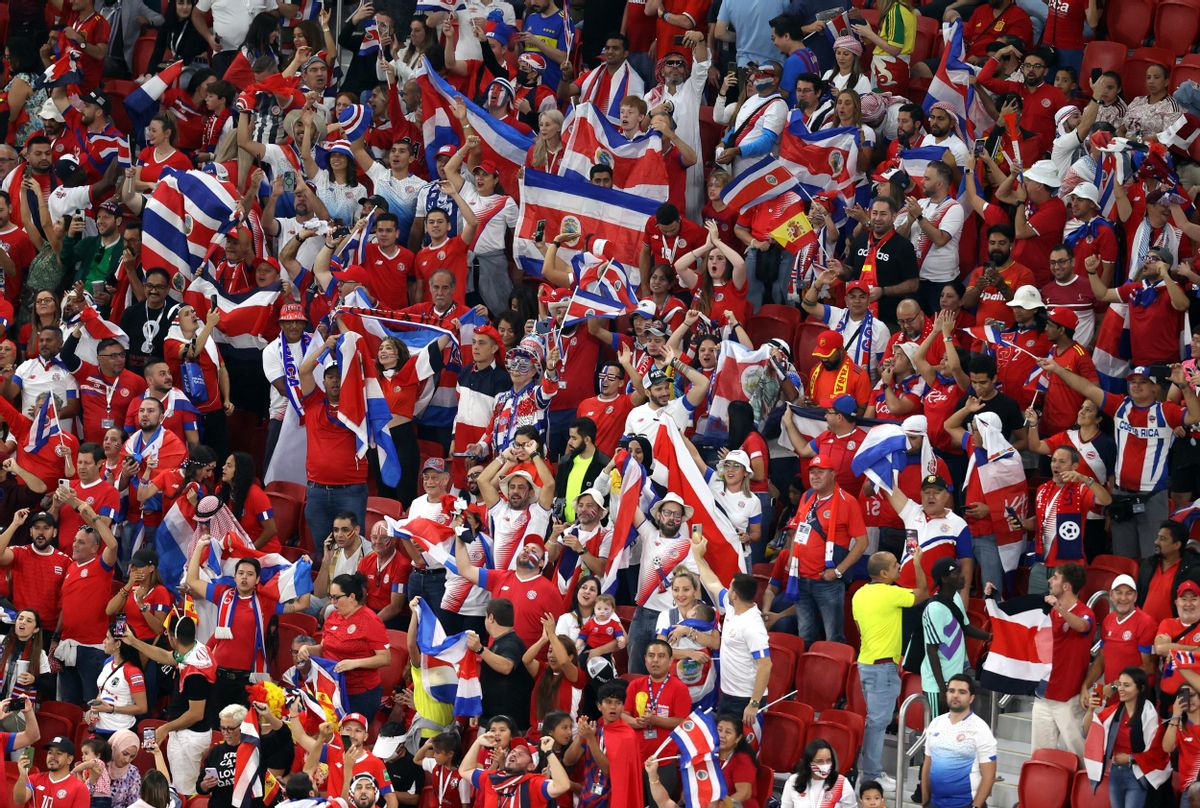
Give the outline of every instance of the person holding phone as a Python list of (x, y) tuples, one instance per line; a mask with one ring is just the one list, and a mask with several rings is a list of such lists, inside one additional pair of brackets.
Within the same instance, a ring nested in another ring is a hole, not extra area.
[(97, 679), (97, 696), (89, 702), (89, 711), (96, 718), (92, 730), (97, 736), (109, 738), (119, 731), (129, 731), (135, 726), (137, 717), (147, 713), (149, 702), (142, 660), (137, 650), (121, 641), (128, 628), (115, 622), (105, 635), (103, 651), (110, 655), (104, 664)]
[(82, 283), (89, 288), (94, 281), (102, 281), (115, 274), (123, 250), (121, 206), (116, 200), (110, 199), (100, 204), (96, 210), (95, 218), (97, 235), (87, 236), (85, 232), (86, 215), (81, 209), (68, 219), (68, 226), (62, 249), (61, 258), (67, 278)]
[(1167, 754), (1178, 753), (1178, 769), (1180, 773), (1179, 791), (1186, 794), (1200, 775), (1200, 733), (1195, 730), (1200, 724), (1200, 678), (1194, 671), (1187, 671), (1184, 679), (1191, 683), (1180, 687), (1172, 704), (1170, 714), (1162, 740), (1162, 748)]

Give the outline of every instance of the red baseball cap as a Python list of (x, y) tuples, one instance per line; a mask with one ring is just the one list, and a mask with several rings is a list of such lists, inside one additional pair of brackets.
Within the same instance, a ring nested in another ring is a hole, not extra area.
[(1048, 320), (1060, 326), (1073, 330), (1077, 328), (1078, 324), (1078, 316), (1071, 310), (1064, 307), (1057, 307), (1049, 311)]
[(871, 284), (865, 280), (860, 279), (846, 283), (845, 290), (847, 295), (853, 291), (861, 291), (869, 295)]
[(353, 282), (361, 284), (365, 286), (370, 284), (371, 278), (370, 274), (366, 268), (360, 265), (350, 265), (344, 269), (335, 271), (331, 273), (338, 282)]
[(493, 161), (484, 159), (471, 171), (474, 172), (482, 171), (493, 176), (498, 176), (499, 172), (497, 166)]
[(349, 713), (342, 718), (341, 722), (341, 726), (343, 726), (348, 722), (357, 722), (365, 729), (369, 728), (369, 723), (365, 717), (360, 713)]
[(842, 336), (839, 332), (832, 330), (826, 330), (819, 335), (813, 351), (813, 356), (819, 359), (826, 359), (832, 357), (835, 351), (844, 347), (844, 342)]
[(1180, 597), (1184, 594), (1190, 592), (1200, 597), (1200, 584), (1198, 584), (1194, 581), (1189, 579), (1181, 583), (1177, 589), (1176, 596)]
[(828, 456), (819, 454), (812, 459), (809, 466), (810, 470), (815, 468), (823, 469), (836, 470), (833, 462)]
[(299, 304), (294, 303), (290, 303), (282, 306), (279, 317), (279, 322), (292, 321), (307, 322), (307, 318), (304, 313), (303, 307)]
[(474, 334), (486, 337), (492, 340), (496, 345), (498, 349), (496, 356), (496, 362), (503, 364), (505, 357), (505, 347), (502, 339), (496, 327), (490, 324), (485, 324), (474, 329)]

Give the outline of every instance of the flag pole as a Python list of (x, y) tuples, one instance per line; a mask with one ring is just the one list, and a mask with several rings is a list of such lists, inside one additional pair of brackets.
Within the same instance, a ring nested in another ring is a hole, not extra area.
[(790, 698), (798, 693), (798, 690), (794, 690), (774, 700), (761, 708), (761, 711), (765, 711), (769, 709), (780, 702)]

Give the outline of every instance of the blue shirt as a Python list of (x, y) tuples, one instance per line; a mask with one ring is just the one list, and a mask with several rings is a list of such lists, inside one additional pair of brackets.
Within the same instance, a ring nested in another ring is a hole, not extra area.
[(794, 91), (796, 82), (800, 75), (810, 73), (820, 76), (820, 69), (816, 54), (807, 47), (802, 47), (790, 54), (784, 62), (780, 86), (780, 92), (790, 106), (794, 106)]
[(727, 23), (736, 33), (736, 60), (738, 67), (745, 67), (750, 60), (760, 64), (769, 60), (783, 61), (783, 55), (772, 42), (772, 27), (765, 22), (785, 12), (786, 0), (726, 0), (722, 3), (717, 21)]
[(949, 714), (943, 714), (933, 719), (928, 726), (926, 752), (930, 759), (930, 779), (931, 803), (936, 808), (960, 808), (971, 803), (981, 778), (979, 767), (981, 762), (996, 761), (997, 745), (991, 730), (979, 716), (971, 713), (957, 723), (951, 723)]
[[(537, 37), (549, 45), (559, 50), (566, 51), (566, 34), (563, 16), (560, 12), (548, 17), (538, 13), (531, 13), (525, 18), (524, 31)], [(547, 66), (541, 82), (552, 90), (556, 90), (561, 79), (561, 66), (547, 57)], [(544, 51), (532, 46), (527, 45), (523, 51), (545, 55)]]

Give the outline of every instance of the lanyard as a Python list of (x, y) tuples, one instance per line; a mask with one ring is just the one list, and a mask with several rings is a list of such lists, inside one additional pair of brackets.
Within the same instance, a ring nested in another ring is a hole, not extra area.
[(657, 692), (653, 688), (653, 681), (647, 680), (647, 691), (649, 696), (646, 708), (647, 711), (652, 710), (656, 710), (658, 705), (659, 700), (670, 678), (669, 673), (659, 685)]

